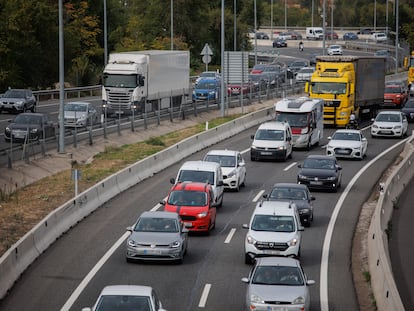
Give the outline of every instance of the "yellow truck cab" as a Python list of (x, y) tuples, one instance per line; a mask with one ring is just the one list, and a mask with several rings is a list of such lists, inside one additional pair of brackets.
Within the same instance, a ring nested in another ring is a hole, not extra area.
[(360, 119), (364, 117), (369, 118), (375, 117), (378, 108), (382, 105), (384, 96), (385, 74), (385, 58), (381, 57), (334, 56), (318, 56), (316, 59), (316, 69), (311, 78), (310, 82), (306, 83), (305, 90), (311, 98), (320, 98), (324, 100), (324, 124), (336, 127), (344, 127), (348, 124), (352, 111)]

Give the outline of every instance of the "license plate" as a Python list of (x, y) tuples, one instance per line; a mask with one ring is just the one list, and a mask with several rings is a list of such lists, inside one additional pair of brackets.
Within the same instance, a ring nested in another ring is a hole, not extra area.
[(161, 250), (151, 249), (147, 250), (144, 250), (144, 254), (151, 255), (161, 255), (162, 251), (161, 253)]
[(268, 308), (267, 306), (267, 311), (288, 311), (288, 308), (287, 307), (275, 306), (269, 306)]
[(187, 227), (192, 227), (192, 223), (190, 222), (184, 222), (184, 226)]
[(17, 138), (24, 138), (26, 133), (24, 132), (14, 132), (14, 136)]
[(274, 250), (264, 250), (264, 254), (269, 255), (280, 255), (280, 251)]
[(322, 185), (322, 182), (320, 181), (310, 181), (310, 184), (313, 185)]
[(270, 152), (261, 152), (261, 155), (272, 155), (272, 153)]
[(336, 153), (339, 154), (347, 154), (347, 151), (345, 150), (337, 150)]

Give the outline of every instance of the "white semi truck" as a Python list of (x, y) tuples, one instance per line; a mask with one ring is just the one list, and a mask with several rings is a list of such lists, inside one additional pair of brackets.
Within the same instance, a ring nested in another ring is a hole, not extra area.
[(126, 115), (136, 113), (145, 113), (175, 106), (181, 105), (183, 98), (190, 93), (190, 83), (189, 79), (190, 65), (190, 58), (189, 51), (149, 50), (147, 51), (139, 51), (115, 53), (110, 54), (108, 62), (104, 69), (102, 79), (102, 95), (103, 107), (108, 115), (114, 114), (119, 115), (119, 114)]

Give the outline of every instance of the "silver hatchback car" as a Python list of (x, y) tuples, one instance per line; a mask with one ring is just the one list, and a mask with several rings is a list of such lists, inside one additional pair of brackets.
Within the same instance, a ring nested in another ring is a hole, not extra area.
[(140, 260), (175, 261), (182, 263), (185, 253), (186, 255), (188, 244), (188, 229), (184, 227), (178, 214), (164, 211), (149, 211), (141, 214), (136, 223), (131, 227), (126, 228), (131, 234), (126, 241), (126, 257), (127, 261)]
[(315, 284), (315, 280), (308, 280), (298, 260), (293, 258), (281, 257), (263, 257), (257, 259), (254, 266), (247, 277), (242, 278), (242, 282), (248, 284), (246, 295), (246, 310), (255, 310), (259, 311), (276, 310), (309, 310), (310, 306), (310, 300), (309, 285)]
[(91, 103), (87, 102), (70, 102), (64, 105), (64, 127), (83, 127), (90, 126), (98, 122), (98, 114), (96, 109)]

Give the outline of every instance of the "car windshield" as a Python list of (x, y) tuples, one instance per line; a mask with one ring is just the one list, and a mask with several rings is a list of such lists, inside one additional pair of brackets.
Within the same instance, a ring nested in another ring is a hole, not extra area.
[(201, 80), (200, 83), (199, 81), (196, 88), (199, 89), (215, 89), (217, 85), (217, 83), (210, 81), (205, 81)]
[(400, 87), (392, 86), (386, 86), (384, 90), (384, 93), (393, 94), (401, 94), (402, 92), (402, 91)]
[(266, 65), (264, 64), (258, 64), (254, 66), (253, 69), (254, 70), (261, 70), (263, 71), (265, 69)]
[(222, 167), (235, 167), (236, 165), (236, 157), (234, 156), (216, 155), (207, 155), (205, 159), (204, 160), (206, 161), (219, 163), (221, 166)]
[(401, 122), (401, 119), (399, 114), (389, 114), (381, 113), (376, 117), (376, 121), (385, 122)]
[(64, 106), (64, 110), (67, 111), (84, 112), (88, 111), (87, 110), (87, 105), (85, 104), (67, 104)]
[(169, 196), (167, 203), (171, 205), (186, 206), (206, 206), (207, 204), (207, 194), (206, 192), (196, 191), (172, 191)]
[(305, 160), (303, 164), (303, 168), (322, 169), (329, 169), (331, 170), (335, 168), (335, 161), (332, 159), (322, 158), (324, 159), (316, 158), (309, 158)]
[(300, 271), (298, 267), (282, 266), (267, 266), (263, 265), (256, 268), (252, 277), (252, 284), (271, 285), (294, 286), (304, 286), (304, 280)]
[(307, 66), (307, 63), (305, 62), (293, 62), (289, 65), (290, 69), (292, 67), (296, 68), (299, 67), (303, 67)]
[(178, 182), (183, 182), (187, 181), (196, 182), (208, 183), (212, 185), (216, 184), (215, 183), (214, 178), (214, 172), (210, 171), (206, 171), (186, 170), (181, 170), (178, 178)]
[(134, 229), (135, 232), (178, 232), (179, 230), (177, 222), (175, 219), (154, 217), (155, 218), (147, 217), (141, 217), (137, 223)]
[(256, 75), (254, 74), (250, 75), (249, 74), (249, 79), (252, 81), (256, 82), (261, 81), (265, 79), (265, 76), (257, 74)]
[(266, 140), (279, 141), (283, 141), (284, 137), (284, 132), (281, 130), (260, 129), (259, 129), (256, 134), (255, 137), (255, 139), (260, 140)]
[(273, 188), (269, 196), (270, 201), (271, 200), (307, 200), (307, 196), (305, 190), (299, 189), (286, 188), (280, 187), (276, 187), (278, 188)]
[(308, 114), (306, 113), (292, 113), (278, 112), (276, 115), (276, 121), (280, 121), (283, 122), (287, 121), (291, 127), (306, 127), (308, 124)]
[(281, 232), (295, 232), (295, 227), (294, 220), (292, 216), (286, 216), (264, 215), (258, 215), (260, 214), (254, 216), (251, 227), (252, 230), (257, 231)]
[(96, 311), (124, 311), (128, 310), (147, 311), (151, 311), (151, 303), (149, 297), (143, 296), (116, 295), (106, 295), (101, 297), (97, 305)]
[(414, 108), (414, 100), (409, 100), (405, 103), (404, 107), (409, 108)]
[(137, 87), (137, 75), (134, 74), (130, 75), (125, 75), (109, 74), (105, 74), (103, 77), (103, 85), (106, 87), (112, 87), (129, 88), (133, 88)]
[(216, 73), (214, 72), (202, 72), (200, 75), (200, 77), (214, 77), (212, 78), (216, 77)]
[(13, 123), (20, 124), (41, 124), (41, 116), (37, 115), (29, 114), (21, 114), (17, 116), (16, 117), (13, 122)]
[(25, 91), (23, 90), (7, 90), (3, 96), (1, 97), (8, 98), (25, 98)]
[(330, 46), (330, 49), (340, 49), (341, 47), (337, 45), (334, 45)]
[(360, 136), (358, 133), (346, 132), (337, 132), (332, 136), (332, 140), (345, 140), (360, 141)]
[(325, 82), (313, 82), (311, 83), (312, 91), (313, 93), (318, 94), (345, 94), (346, 92), (346, 83)]

